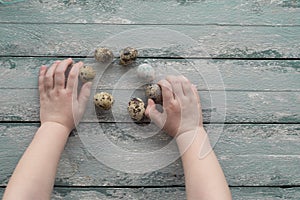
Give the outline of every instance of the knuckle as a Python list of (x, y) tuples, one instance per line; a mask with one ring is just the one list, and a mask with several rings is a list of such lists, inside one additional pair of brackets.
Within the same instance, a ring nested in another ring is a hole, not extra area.
[(53, 98), (57, 98), (57, 97), (61, 96), (62, 93), (61, 90), (57, 89), (52, 89), (54, 90), (49, 91), (49, 95)]
[(59, 76), (63, 75), (64, 72), (61, 70), (56, 70), (55, 73), (55, 75), (59, 75)]
[(55, 86), (61, 87), (64, 87), (64, 83), (61, 81), (57, 82), (56, 81)]
[(179, 79), (173, 79), (172, 83), (173, 81), (173, 84), (177, 85), (181, 83), (181, 80)]
[(69, 77), (67, 78), (72, 79), (78, 78), (77, 77), (77, 73), (73, 72), (70, 72)]
[(56, 96), (60, 96), (61, 92), (60, 90), (56, 89), (54, 90), (53, 91), (53, 95)]
[(66, 96), (68, 97), (72, 97), (73, 95), (73, 91), (69, 90), (67, 91), (66, 92)]
[(50, 81), (48, 80), (52, 79), (52, 75), (48, 74), (45, 76), (46, 81)]
[(50, 82), (46, 82), (45, 85), (45, 90), (49, 90), (52, 89), (53, 86), (52, 85)]
[(175, 110), (179, 109), (179, 105), (177, 101), (172, 100), (171, 102), (170, 100), (169, 107), (170, 109)]
[(41, 86), (44, 84), (44, 79), (39, 79), (38, 81), (38, 85)]
[(39, 91), (44, 91), (44, 86), (39, 85), (41, 86), (38, 87)]

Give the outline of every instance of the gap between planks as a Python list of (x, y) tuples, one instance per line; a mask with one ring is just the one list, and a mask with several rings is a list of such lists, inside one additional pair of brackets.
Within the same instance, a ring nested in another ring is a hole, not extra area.
[[(157, 186), (151, 186), (147, 185), (143, 186), (121, 186), (117, 185), (111, 186), (96, 186), (98, 185), (92, 186), (71, 186), (65, 185), (67, 186), (61, 185), (54, 185), (54, 188), (61, 188), (65, 189), (72, 188), (72, 190), (81, 190), (100, 189), (120, 189), (143, 188), (185, 188), (185, 186), (183, 185), (175, 185)], [(233, 186), (229, 185), (230, 188), (280, 188), (284, 189), (293, 188), (299, 188), (300, 190), (300, 185), (283, 185), (277, 186), (279, 185), (267, 186)], [(4, 189), (7, 187), (2, 185), (0, 185), (0, 188)]]
[[(280, 124), (285, 125), (283, 124), (290, 125), (296, 125), (300, 124), (300, 122), (223, 122), (225, 123), (217, 122), (203, 122), (203, 124), (210, 125), (208, 124), (217, 125), (223, 125), (221, 124), (228, 125), (282, 125)], [(32, 120), (34, 121), (0, 121), (0, 125), (3, 124), (30, 124), (28, 125), (35, 124), (40, 124), (40, 121), (36, 121)], [(132, 122), (108, 122), (102, 121), (104, 122), (79, 122), (83, 124), (85, 123), (88, 124), (92, 123), (111, 124), (117, 124), (115, 123), (122, 124), (129, 124)], [(138, 123), (140, 122), (135, 122), (138, 124), (148, 124), (148, 122), (144, 122)]]
[[(230, 57), (226, 58), (222, 57), (178, 57), (174, 56), (164, 57), (153, 56), (155, 57), (146, 56), (148, 57), (142, 56), (137, 57), (140, 59), (152, 59), (171, 60), (175, 60), (173, 59), (182, 60), (225, 60), (223, 61), (230, 60), (243, 60), (248, 61), (246, 60), (269, 61), (289, 61), (300, 60), (300, 56), (299, 58), (288, 57), (280, 58), (258, 58), (260, 57), (254, 58), (246, 58)], [(66, 59), (71, 57), (76, 59), (85, 58), (93, 58), (93, 56), (88, 56), (68, 55), (56, 55), (50, 56), (52, 55), (47, 56), (41, 55), (11, 55), (7, 54), (9, 55), (0, 55), (0, 58), (64, 58)], [(113, 58), (117, 59), (120, 57), (115, 57)]]
[(18, 22), (13, 22), (3, 21), (5, 22), (0, 22), (0, 24), (14, 24), (19, 25), (17, 24), (39, 25), (43, 24), (54, 25), (70, 25), (74, 24), (79, 25), (98, 25), (111, 26), (115, 25), (122, 26), (184, 26), (215, 26), (226, 27), (224, 26), (233, 27), (300, 27), (300, 24), (239, 24), (219, 23), (192, 23), (188, 24), (184, 23), (164, 23), (160, 24), (154, 23), (138, 23), (132, 24), (112, 23), (82, 23), (76, 22), (72, 23), (64, 22)]

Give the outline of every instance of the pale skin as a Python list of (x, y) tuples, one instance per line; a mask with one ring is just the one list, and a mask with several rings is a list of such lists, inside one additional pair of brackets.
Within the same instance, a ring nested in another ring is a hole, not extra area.
[(83, 114), (85, 106), (90, 94), (91, 83), (84, 84), (78, 96), (77, 94), (78, 76), (79, 68), (84, 64), (81, 62), (74, 64), (69, 74), (67, 83), (65, 87), (65, 69), (72, 63), (72, 59), (67, 59), (63, 61), (57, 61), (50, 67), (43, 66), (40, 68), (39, 81), (40, 103), (40, 114), (41, 126), (37, 131), (31, 143), (23, 155), (15, 169), (10, 179), (3, 197), (4, 200), (17, 199), (33, 200), (38, 199), (50, 199), (54, 183), (56, 172), (60, 157), (67, 141), (69, 134), (75, 126), (75, 122), (79, 120)]
[(168, 76), (165, 80), (161, 80), (159, 83), (162, 89), (163, 103), (163, 113), (159, 112), (151, 99), (148, 100), (148, 106), (146, 110), (146, 115), (154, 121), (159, 127), (164, 129), (170, 136), (175, 137), (180, 152), (184, 170), (186, 190), (188, 200), (221, 200), (231, 200), (231, 194), (223, 172), (220, 166), (215, 154), (210, 145), (207, 134), (203, 126), (202, 113), (199, 95), (195, 86), (191, 84), (189, 80), (183, 76)]
[[(50, 67), (43, 66), (40, 68), (39, 81), (40, 103), (40, 114), (41, 126), (37, 131), (31, 143), (23, 155), (15, 169), (5, 191), (3, 200), (18, 199), (32, 200), (37, 199), (50, 199), (53, 188), (56, 173), (59, 160), (67, 141), (69, 134), (79, 121), (83, 115), (90, 93), (91, 87), (91, 83), (85, 83), (82, 87), (79, 94), (77, 94), (79, 68), (84, 64), (81, 62), (74, 64), (69, 74), (67, 84), (65, 85), (65, 72), (68, 66), (72, 64), (72, 59), (68, 59), (61, 61), (57, 61)], [(210, 147), (206, 132), (203, 127), (200, 100), (195, 87), (183, 76), (178, 77), (170, 76), (158, 83), (162, 86), (163, 102), (164, 113), (161, 113), (155, 109), (155, 105), (153, 101), (149, 99), (146, 113), (158, 126), (162, 128), (170, 135), (176, 139), (182, 158), (186, 184), (187, 197), (189, 200), (200, 199), (210, 199), (208, 200), (220, 199), (224, 200), (231, 199), (231, 195), (222, 170), (214, 153)], [(199, 152), (204, 151), (204, 158), (199, 159)]]

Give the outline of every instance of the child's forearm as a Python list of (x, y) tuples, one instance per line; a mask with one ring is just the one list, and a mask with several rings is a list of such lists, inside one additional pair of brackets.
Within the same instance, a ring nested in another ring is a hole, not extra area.
[[(182, 154), (182, 159), (184, 170), (187, 196), (188, 200), (201, 199), (217, 200), (221, 199), (224, 200), (231, 199), (231, 194), (228, 187), (225, 177), (217, 159), (213, 151), (210, 146), (205, 130), (201, 128), (197, 130), (196, 136), (194, 133), (185, 133), (185, 135), (180, 135), (177, 139), (177, 143), (180, 150)], [(200, 152), (202, 149), (202, 154), (209, 153), (204, 157), (200, 159)], [(192, 142), (190, 145), (191, 137), (193, 138)], [(203, 141), (207, 141), (206, 142), (203, 147)]]
[(32, 141), (20, 160), (9, 182), (3, 198), (4, 199), (48, 199), (50, 198), (54, 183), (57, 168), (61, 154), (67, 141), (70, 130), (69, 130), (64, 126), (60, 124), (52, 122), (46, 122), (39, 128)]

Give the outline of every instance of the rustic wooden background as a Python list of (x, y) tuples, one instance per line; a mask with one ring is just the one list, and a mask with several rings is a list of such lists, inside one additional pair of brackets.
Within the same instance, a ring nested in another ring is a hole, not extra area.
[[(188, 60), (203, 62), (208, 60), (217, 66), (223, 78), (227, 97), (226, 117), (224, 132), (214, 149), (220, 161), (231, 189), (234, 199), (300, 199), (300, 47), (300, 0), (162, 0), (114, 0), (110, 1), (100, 0), (26, 0), (18, 2), (3, 0), (0, 4), (0, 166), (0, 194), (2, 195), (8, 180), (17, 162), (39, 126), (37, 80), (39, 66), (43, 64), (48, 65), (58, 59), (72, 57), (76, 60), (83, 60), (97, 44), (109, 37), (126, 30), (145, 27), (155, 27), (172, 29), (185, 34), (197, 41), (209, 53), (208, 57), (197, 56), (197, 52), (190, 52), (185, 61), (174, 56), (171, 51), (186, 54), (178, 49), (163, 51), (141, 51), (139, 62), (151, 58), (154, 62), (172, 65), (179, 68), (180, 72), (190, 77), (198, 86), (201, 97), (206, 99), (208, 92), (188, 64)], [(76, 133), (71, 135), (60, 163), (52, 199), (185, 199), (183, 171), (179, 160), (167, 167), (151, 173), (143, 174), (128, 174), (111, 169), (100, 163), (87, 151)], [(126, 129), (124, 133), (117, 129), (113, 117), (104, 114), (99, 120), (102, 124), (119, 144), (134, 144), (137, 139), (130, 134), (135, 130)], [(109, 75), (98, 84), (100, 89), (112, 90), (112, 83), (127, 70), (119, 66), (111, 66)], [(152, 147), (166, 140), (164, 135), (142, 145)], [(205, 116), (206, 126), (218, 126), (220, 122), (209, 121), (209, 116)], [(217, 112), (208, 105), (209, 101), (203, 101), (203, 107), (212, 112)], [(210, 91), (220, 93), (220, 86), (216, 83)], [(130, 84), (118, 89), (122, 90), (131, 88)], [(128, 123), (125, 119), (121, 123)]]

